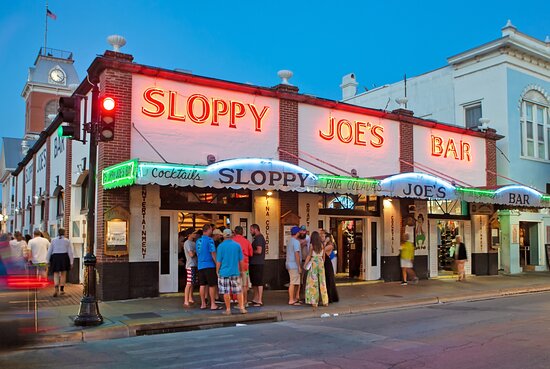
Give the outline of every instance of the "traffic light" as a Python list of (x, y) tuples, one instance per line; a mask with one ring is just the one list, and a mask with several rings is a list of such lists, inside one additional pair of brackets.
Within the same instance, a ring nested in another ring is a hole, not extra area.
[(114, 139), (115, 127), (115, 118), (117, 105), (115, 100), (111, 97), (103, 96), (105, 97), (100, 98), (99, 111), (99, 141), (104, 142), (110, 141)]
[(80, 140), (81, 129), (80, 112), (81, 98), (73, 96), (74, 97), (60, 97), (59, 102), (58, 115), (61, 119), (63, 123), (58, 127), (58, 136), (65, 137), (75, 140)]

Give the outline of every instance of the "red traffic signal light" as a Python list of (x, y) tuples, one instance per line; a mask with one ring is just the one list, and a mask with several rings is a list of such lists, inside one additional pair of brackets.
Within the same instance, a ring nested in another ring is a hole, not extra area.
[(103, 97), (100, 99), (99, 110), (100, 108), (99, 117), (99, 141), (104, 142), (114, 140), (115, 118), (117, 105), (115, 100), (111, 97)]

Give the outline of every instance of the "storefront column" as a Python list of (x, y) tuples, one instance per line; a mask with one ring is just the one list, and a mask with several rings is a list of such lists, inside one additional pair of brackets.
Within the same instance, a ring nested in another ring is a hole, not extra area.
[[(281, 98), (279, 101), (279, 146), (283, 151), (279, 150), (279, 159), (299, 166), (298, 155), (299, 157), (298, 138), (298, 101)], [(286, 255), (284, 246), (285, 240), (283, 227), (280, 221), (277, 223), (279, 239), (279, 257), (277, 265), (277, 278), (272, 278), (273, 288), (282, 288), (284, 284), (288, 282), (289, 277), (285, 267), (285, 259)], [(284, 214), (290, 212), (298, 216), (299, 210), (298, 197), (298, 193), (294, 192), (279, 192), (280, 208), (280, 214)], [(298, 94), (298, 87), (287, 84), (280, 84), (274, 88), (281, 93)], [(267, 270), (263, 273), (270, 274)]]
[(514, 274), (521, 273), (519, 247), (519, 213), (512, 210), (499, 211), (499, 216), (501, 227), (501, 267), (505, 273)]
[[(100, 174), (97, 178), (96, 235), (96, 246), (97, 268), (99, 279), (97, 291), (97, 298), (104, 301), (130, 298), (130, 268), (128, 256), (113, 256), (105, 255), (105, 224), (104, 213), (113, 208), (119, 206), (129, 211), (130, 199), (129, 188), (120, 188), (109, 190), (104, 190), (101, 181)], [(100, 95), (109, 95), (118, 103), (114, 141), (99, 143), (98, 148), (97, 173), (101, 173), (104, 168), (130, 159), (132, 88), (132, 73), (111, 69), (104, 69), (99, 71)], [(105, 51), (105, 62), (114, 59), (121, 62), (130, 62), (134, 59), (131, 55), (109, 51)]]

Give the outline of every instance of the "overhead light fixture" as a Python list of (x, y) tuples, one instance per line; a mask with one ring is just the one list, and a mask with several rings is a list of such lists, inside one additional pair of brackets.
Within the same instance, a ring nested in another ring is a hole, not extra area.
[(273, 194), (273, 192), (271, 191), (269, 191), (265, 194), (269, 197), (271, 197)]

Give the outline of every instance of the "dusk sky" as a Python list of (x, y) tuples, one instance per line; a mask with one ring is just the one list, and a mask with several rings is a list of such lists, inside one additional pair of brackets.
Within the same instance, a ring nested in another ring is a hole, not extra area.
[[(445, 65), (448, 57), (500, 37), (502, 28), (509, 18), (520, 31), (542, 40), (550, 33), (550, 1), (536, 0), (525, 3), (506, 1), (310, 1), (222, 1), (72, 1), (50, 0), (49, 9), (57, 16), (57, 20), (49, 20), (48, 47), (74, 52), (75, 64), (81, 80), (85, 77), (85, 71), (95, 56), (110, 48), (106, 41), (107, 35), (120, 34), (128, 40), (123, 52), (133, 54), (136, 62), (170, 69), (181, 68), (199, 75), (266, 86), (278, 85), (277, 70), (290, 69), (295, 73), (290, 82), (299, 87), (301, 92), (331, 99), (341, 99), (340, 85), (343, 74), (355, 72), (360, 86), (370, 88), (402, 79), (403, 75), (414, 76)], [(0, 93), (6, 110), (0, 125), (2, 136), (22, 137), (24, 128), (24, 102), (21, 95), (28, 71), (44, 41), (45, 1), (4, 1), (0, 18), (0, 61), (4, 87)]]

